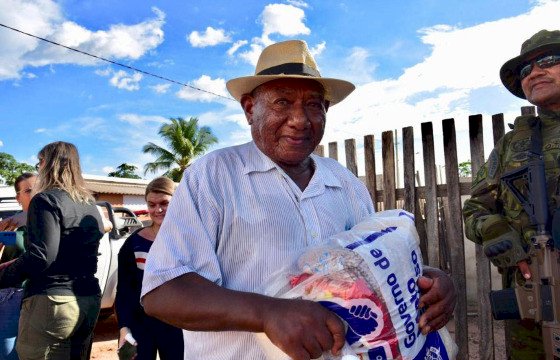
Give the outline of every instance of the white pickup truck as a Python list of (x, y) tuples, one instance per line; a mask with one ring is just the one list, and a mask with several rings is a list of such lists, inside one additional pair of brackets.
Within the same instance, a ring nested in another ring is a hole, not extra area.
[(118, 275), (118, 253), (127, 237), (133, 232), (143, 226), (141, 222), (132, 211), (124, 207), (114, 207), (107, 202), (98, 202), (97, 205), (102, 207), (106, 216), (111, 222), (113, 226), (112, 230), (104, 235), (100, 242), (98, 254), (98, 263), (96, 276), (98, 279), (102, 293), (101, 312), (100, 317), (108, 317), (113, 313)]

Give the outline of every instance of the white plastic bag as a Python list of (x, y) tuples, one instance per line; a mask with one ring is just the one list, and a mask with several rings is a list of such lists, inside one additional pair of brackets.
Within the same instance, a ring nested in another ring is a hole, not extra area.
[[(417, 323), (419, 317), (418, 304), (420, 296), (417, 281), (422, 272), (422, 264), (418, 235), (415, 229), (413, 215), (401, 210), (390, 210), (378, 213), (354, 226), (351, 230), (332, 236), (324, 245), (305, 248), (294, 261), (273, 276), (265, 290), (266, 295), (284, 298), (299, 298), (316, 301), (337, 314), (347, 325), (346, 339), (347, 344), (343, 350), (344, 359), (350, 359), (349, 355), (356, 355), (355, 359), (408, 359), (412, 360), (455, 359), (457, 349), (446, 328), (431, 333), (426, 336), (422, 335)], [(266, 339), (263, 333), (257, 337), (271, 360), (282, 359), (286, 356)], [(323, 359), (343, 359), (325, 352)]]

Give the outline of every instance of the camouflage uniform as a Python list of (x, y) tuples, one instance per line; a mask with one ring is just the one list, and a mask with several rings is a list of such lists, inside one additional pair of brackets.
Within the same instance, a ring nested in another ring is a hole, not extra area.
[[(469, 239), (484, 246), (485, 242), (503, 234), (506, 238), (518, 233), (518, 242), (526, 249), (535, 230), (530, 224), (529, 219), (522, 206), (500, 180), (502, 174), (526, 164), (528, 160), (527, 154), (531, 147), (531, 128), (529, 123), (534, 120), (535, 116), (521, 116), (515, 119), (514, 130), (506, 134), (498, 143), (492, 152), (487, 162), (479, 171), (472, 187), (472, 197), (466, 201), (463, 209), (466, 235)], [(559, 203), (560, 153), (560, 113), (539, 109), (539, 116), (542, 122), (543, 151), (547, 184), (548, 204), (550, 210), (556, 209)], [(511, 339), (508, 339), (512, 359), (544, 359), (541, 328), (531, 320), (527, 321), (511, 321)], [(502, 279), (504, 288), (513, 286), (515, 266), (498, 266)], [(521, 258), (513, 260), (513, 264), (525, 257), (523, 253)], [(488, 221), (494, 222), (489, 231)]]

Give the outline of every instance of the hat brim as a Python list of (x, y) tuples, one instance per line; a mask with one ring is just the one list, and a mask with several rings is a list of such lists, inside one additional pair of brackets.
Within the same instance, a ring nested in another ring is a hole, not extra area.
[(544, 53), (550, 51), (560, 51), (560, 43), (552, 43), (548, 44), (545, 44), (511, 59), (502, 66), (500, 70), (500, 77), (503, 84), (511, 93), (520, 98), (525, 99), (526, 98), (521, 86), (521, 82), (519, 76), (520, 67), (527, 62), (527, 60), (541, 53)]
[(251, 93), (255, 88), (269, 81), (280, 79), (303, 79), (316, 81), (322, 85), (325, 91), (325, 99), (329, 101), (331, 106), (336, 104), (348, 96), (356, 87), (348, 81), (330, 78), (315, 77), (299, 75), (287, 75), (281, 74), (279, 75), (263, 75), (249, 76), (232, 79), (227, 82), (226, 86), (231, 95), (238, 101), (240, 101), (241, 97), (245, 94)]

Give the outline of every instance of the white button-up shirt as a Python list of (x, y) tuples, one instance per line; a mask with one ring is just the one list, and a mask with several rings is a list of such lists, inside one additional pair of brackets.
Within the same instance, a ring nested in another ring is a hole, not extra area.
[[(217, 150), (198, 160), (187, 169), (172, 199), (158, 236), (149, 253), (144, 275), (142, 296), (166, 282), (185, 273), (194, 272), (223, 287), (240, 291), (262, 292), (270, 275), (285, 266), (306, 246), (319, 244), (332, 235), (348, 229), (375, 211), (366, 187), (348, 170), (332, 159), (311, 155), (315, 169), (313, 177), (303, 193), (287, 174), (250, 142), (243, 145)], [(202, 332), (184, 331), (185, 345), (185, 359), (251, 359), (259, 360), (265, 357), (252, 333), (231, 331), (217, 332)]]

